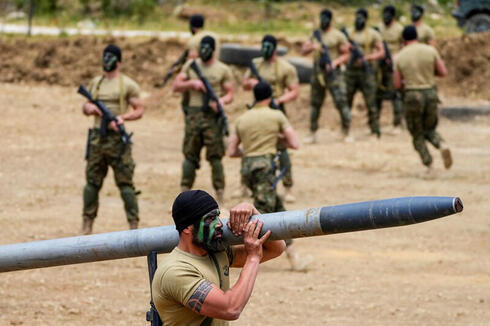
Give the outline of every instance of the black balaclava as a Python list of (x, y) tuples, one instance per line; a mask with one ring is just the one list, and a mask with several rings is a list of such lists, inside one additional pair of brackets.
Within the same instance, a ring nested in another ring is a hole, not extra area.
[(179, 233), (189, 226), (201, 220), (203, 216), (215, 209), (218, 209), (218, 205), (214, 198), (206, 192), (201, 190), (188, 190), (190, 191), (185, 191), (179, 194), (174, 201), (172, 208), (172, 215), (177, 229)]
[(383, 21), (386, 26), (390, 25), (393, 20), (395, 19), (396, 15), (396, 11), (395, 7), (391, 5), (388, 5), (384, 7), (383, 12)]
[(413, 25), (409, 25), (405, 26), (402, 33), (402, 37), (405, 41), (409, 41), (416, 40), (418, 37), (416, 27)]
[(275, 37), (271, 35), (265, 35), (262, 40), (262, 45), (261, 50), (262, 56), (266, 62), (268, 60), (273, 56), (277, 46), (277, 41)]
[(214, 38), (208, 35), (208, 36), (203, 37), (200, 44), (199, 52), (199, 56), (203, 62), (205, 62), (209, 61), (212, 57), (213, 53), (215, 49), (215, 42)]
[(357, 10), (355, 16), (355, 27), (356, 31), (360, 31), (364, 29), (368, 18), (368, 13), (366, 9), (362, 8), (361, 8)]
[(190, 30), (192, 34), (195, 34), (195, 28), (203, 28), (204, 24), (204, 18), (202, 15), (198, 14), (191, 16), (190, 20), (189, 21), (190, 26)]
[(117, 66), (117, 62), (121, 62), (122, 59), (121, 50), (119, 47), (113, 44), (109, 44), (104, 50), (103, 53), (102, 62), (103, 70), (107, 72), (110, 72), (115, 70)]
[(324, 31), (329, 28), (331, 23), (332, 17), (332, 13), (329, 9), (325, 9), (321, 11), (320, 16), (320, 28)]
[(413, 4), (411, 8), (411, 16), (412, 22), (416, 22), (420, 20), (422, 17), (424, 13), (424, 9), (421, 5)]

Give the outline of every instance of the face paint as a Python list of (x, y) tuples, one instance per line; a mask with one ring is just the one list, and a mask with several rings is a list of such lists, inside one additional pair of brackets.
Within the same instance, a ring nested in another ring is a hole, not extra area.
[(419, 21), (423, 14), (421, 10), (417, 7), (415, 7), (415, 6), (411, 8), (411, 16), (412, 22), (413, 22)]
[(357, 14), (355, 20), (355, 29), (358, 31), (360, 31), (364, 29), (366, 22), (366, 18), (361, 14)]
[(386, 10), (383, 14), (383, 21), (385, 25), (388, 25), (393, 21), (394, 17), (391, 12), (387, 11)]
[(264, 60), (266, 60), (270, 59), (273, 55), (275, 50), (275, 45), (272, 43), (267, 41), (262, 43), (262, 48), (261, 50)]
[(210, 60), (214, 51), (210, 44), (206, 43), (202, 43), (200, 47), (199, 54), (199, 56), (203, 62), (206, 62)]
[(321, 15), (320, 20), (320, 26), (322, 30), (326, 30), (330, 25), (331, 21), (331, 17), (327, 15)]
[(109, 72), (110, 72), (116, 69), (117, 65), (117, 57), (113, 54), (109, 52), (105, 52), (103, 55), (103, 67), (104, 71)]
[(197, 243), (201, 246), (206, 250), (212, 252), (220, 252), (225, 250), (225, 246), (222, 239), (222, 224), (219, 218), (220, 210), (216, 209), (203, 216), (200, 222), (198, 231), (197, 232)]

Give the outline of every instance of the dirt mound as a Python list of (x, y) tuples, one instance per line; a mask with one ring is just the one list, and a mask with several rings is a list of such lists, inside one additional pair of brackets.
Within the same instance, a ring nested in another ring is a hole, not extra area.
[(490, 92), (487, 91), (490, 87), (490, 32), (477, 34), (467, 35), (460, 38), (449, 39), (438, 41), (440, 51), (445, 61), (448, 68), (449, 74), (445, 79), (440, 82), (440, 87), (458, 96), (480, 98), (490, 100)]
[[(79, 38), (29, 40), (18, 38), (0, 38), (0, 82), (19, 83), (41, 83), (54, 85), (75, 86), (81, 83), (86, 83), (94, 76), (100, 73), (100, 54), (107, 43), (116, 43), (123, 49), (123, 71), (130, 76), (134, 77), (147, 89), (159, 83), (170, 65), (178, 56), (182, 50), (182, 44), (175, 40), (160, 40), (155, 38), (146, 40), (108, 37), (104, 38), (96, 37), (77, 37)], [(490, 74), (490, 33), (484, 33), (439, 41), (440, 51), (447, 64), (449, 71), (449, 76), (440, 82), (440, 88), (446, 93), (457, 96), (480, 98), (490, 100), (489, 86)], [(294, 51), (298, 44), (292, 43), (289, 48)]]

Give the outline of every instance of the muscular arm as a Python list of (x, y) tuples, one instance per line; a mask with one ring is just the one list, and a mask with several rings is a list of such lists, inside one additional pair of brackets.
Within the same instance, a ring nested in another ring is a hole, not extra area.
[(336, 59), (332, 61), (333, 68), (335, 68), (347, 62), (349, 58), (350, 54), (350, 45), (351, 44), (347, 43), (342, 46), (341, 45), (340, 51), (341, 55)]
[(129, 121), (133, 120), (137, 120), (141, 118), (144, 112), (144, 109), (143, 100), (140, 98), (133, 97), (129, 99), (129, 103), (132, 108), (132, 109), (121, 116), (122, 119), (125, 120)]
[(403, 86), (403, 77), (401, 73), (397, 68), (394, 72), (394, 76), (393, 79), (394, 83), (394, 87), (399, 90), (402, 90)]
[(227, 82), (223, 84), (223, 88), (225, 92), (225, 95), (220, 98), (221, 103), (226, 104), (224, 105), (231, 103), (233, 100), (233, 94), (234, 96), (233, 89), (233, 85), (231, 82)]
[[(183, 73), (179, 73), (174, 80), (172, 87), (173, 92), (184, 92), (190, 89), (193, 89), (198, 90), (200, 89), (196, 89), (196, 86), (197, 82), (201, 84), (203, 83), (199, 80), (196, 80), (188, 79), (187, 75)], [(202, 85), (202, 89), (204, 89), (204, 85)]]
[(277, 103), (279, 104), (288, 102), (294, 100), (298, 97), (299, 91), (299, 84), (292, 84), (294, 85), (287, 86), (287, 91), (282, 95), (278, 98), (276, 100)]
[(242, 155), (242, 153), (240, 149), (239, 150), (240, 138), (235, 134), (230, 137), (227, 149), (227, 155), (230, 157), (241, 157)]
[(310, 40), (304, 42), (301, 49), (300, 53), (304, 56), (309, 54), (315, 50), (316, 48), (315, 43)]
[(242, 82), (242, 86), (244, 90), (248, 91), (252, 89), (258, 82), (257, 78), (249, 77), (247, 78), (243, 78)]
[(285, 129), (283, 133), (285, 138), (287, 147), (292, 149), (296, 149), (296, 151), (299, 147), (299, 141), (297, 136), (296, 133), (292, 127), (289, 127)]
[(448, 74), (447, 69), (443, 60), (441, 59), (436, 59), (435, 64), (435, 75), (440, 77), (444, 77)]
[(377, 42), (376, 45), (375, 50), (371, 53), (370, 54), (365, 56), (365, 59), (368, 61), (374, 61), (382, 59), (385, 57), (385, 51), (382, 42)]

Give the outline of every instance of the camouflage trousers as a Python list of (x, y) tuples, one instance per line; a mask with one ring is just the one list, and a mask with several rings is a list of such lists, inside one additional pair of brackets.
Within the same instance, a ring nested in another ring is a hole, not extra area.
[[(282, 182), (284, 187), (289, 188), (293, 186), (292, 169), (292, 165), (288, 150), (285, 144), (279, 141), (278, 140), (277, 146), (277, 150), (279, 154), (279, 171), (286, 167), (286, 172), (282, 178)], [(282, 104), (279, 105), (280, 109), (286, 116), (285, 106)]]
[(318, 120), (321, 113), (321, 109), (325, 99), (327, 89), (329, 90), (334, 102), (336, 108), (339, 113), (341, 119), (342, 129), (346, 132), (349, 130), (351, 118), (349, 106), (347, 100), (347, 96), (344, 79), (342, 73), (338, 68), (336, 71), (336, 79), (331, 82), (326, 81), (324, 74), (318, 71), (320, 69), (315, 67), (310, 83), (311, 87), (310, 100), (310, 131), (314, 132), (318, 130)]
[(183, 170), (181, 182), (181, 186), (185, 187), (192, 188), (196, 175), (196, 171), (200, 166), (200, 154), (203, 147), (206, 147), (206, 160), (210, 163), (212, 171), (212, 183), (215, 190), (224, 189), (225, 185), (224, 169), (221, 161), (225, 151), (222, 133), (217, 120), (217, 116), (210, 108), (205, 112), (199, 107), (184, 107), (185, 115), (185, 135), (183, 145), (183, 153), (185, 158), (183, 164)]
[(393, 72), (388, 66), (384, 65), (380, 65), (377, 71), (377, 83), (376, 100), (376, 104), (379, 110), (379, 115), (381, 115), (382, 107), (382, 102), (386, 99), (391, 100), (393, 108), (393, 125), (397, 126), (401, 125), (403, 116), (401, 93), (394, 88), (393, 77)]
[(407, 90), (404, 92), (403, 109), (404, 109), (407, 127), (411, 134), (414, 148), (419, 154), (424, 165), (430, 166), (432, 162), (432, 158), (427, 148), (426, 141), (430, 142), (435, 148), (440, 148), (442, 138), (436, 130), (438, 119), (438, 94), (435, 88), (430, 89), (416, 90)]
[(242, 179), (247, 187), (252, 190), (255, 207), (262, 213), (270, 213), (285, 210), (281, 199), (277, 194), (276, 189), (270, 189), (275, 179), (275, 171), (273, 171), (272, 166), (273, 155), (261, 155), (263, 156), (242, 157), (241, 170)]
[(135, 166), (131, 153), (131, 145), (124, 145), (121, 140), (120, 135), (114, 131), (108, 130), (106, 137), (100, 137), (98, 129), (92, 129), (89, 134), (89, 143), (86, 170), (86, 183), (83, 193), (83, 216), (93, 219), (96, 218), (99, 205), (99, 192), (102, 187), (104, 179), (107, 174), (109, 165), (113, 170), (116, 184), (119, 189), (128, 221), (139, 220), (138, 213), (139, 212), (136, 194), (133, 182), (133, 177)]
[(363, 95), (368, 112), (368, 122), (372, 133), (380, 135), (379, 116), (379, 111), (376, 105), (376, 80), (372, 65), (370, 65), (371, 70), (368, 72), (362, 67), (349, 67), (346, 72), (345, 77), (346, 81), (347, 97), (349, 107), (352, 107), (354, 96), (357, 90), (361, 90)]

